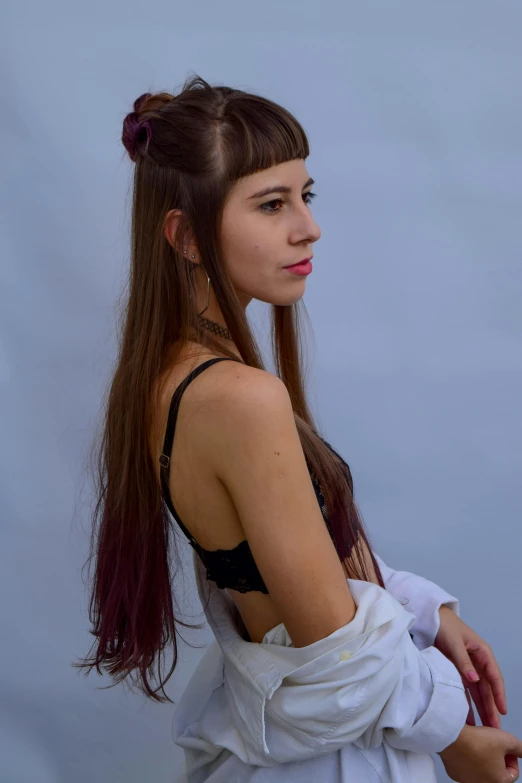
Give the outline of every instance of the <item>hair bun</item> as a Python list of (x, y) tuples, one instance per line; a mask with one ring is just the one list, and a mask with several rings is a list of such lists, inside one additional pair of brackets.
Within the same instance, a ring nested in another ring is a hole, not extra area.
[(128, 153), (132, 161), (135, 162), (138, 154), (141, 150), (142, 142), (145, 141), (146, 145), (144, 151), (145, 153), (152, 135), (150, 124), (148, 119), (144, 120), (141, 115), (145, 103), (152, 97), (152, 93), (144, 93), (135, 100), (133, 105), (134, 111), (129, 113), (125, 118), (123, 123), (122, 142)]
[[(159, 112), (168, 104), (174, 100), (174, 96), (167, 92), (152, 93), (148, 92), (138, 97), (134, 102), (133, 106), (134, 110), (125, 117), (123, 124), (122, 141), (132, 160), (136, 160), (138, 153), (146, 153), (152, 136), (152, 131), (149, 118)], [(149, 115), (146, 119), (142, 118), (145, 113)], [(142, 141), (146, 142), (145, 146), (142, 150)]]
[(140, 112), (142, 108), (144, 103), (148, 100), (148, 98), (152, 97), (152, 93), (147, 92), (145, 93), (144, 93), (135, 100), (133, 105), (134, 109), (134, 112)]

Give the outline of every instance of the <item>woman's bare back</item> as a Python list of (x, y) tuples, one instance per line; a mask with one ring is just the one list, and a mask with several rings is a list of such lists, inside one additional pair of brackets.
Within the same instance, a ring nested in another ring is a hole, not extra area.
[[(208, 398), (210, 389), (220, 383), (234, 368), (233, 362), (221, 362), (200, 375), (185, 389), (180, 403), (170, 462), (169, 487), (173, 504), (185, 526), (205, 550), (232, 549), (246, 538), (241, 522), (228, 492), (216, 475), (206, 455), (205, 447), (206, 439), (212, 437), (212, 433), (198, 428), (198, 409)], [(256, 591), (243, 593), (227, 588), (227, 592), (235, 603), (246, 627), (251, 641), (260, 642), (267, 631), (282, 622), (269, 595)], [(176, 388), (193, 369), (216, 355), (201, 349), (196, 356), (192, 355), (188, 358), (184, 355), (169, 371), (154, 422), (155, 432), (153, 437), (154, 461), (159, 481), (159, 463), (171, 399)]]
[[(219, 362), (192, 381), (183, 393), (179, 408), (170, 462), (169, 487), (173, 504), (185, 526), (201, 547), (207, 550), (231, 550), (247, 538), (236, 509), (226, 488), (217, 476), (208, 457), (207, 445), (213, 437), (211, 417), (205, 416), (206, 425), (202, 428), (202, 417), (197, 415), (203, 405), (208, 405), (213, 393), (225, 387), (236, 367), (233, 362)], [(159, 481), (159, 460), (162, 450), (170, 403), (174, 391), (193, 369), (216, 355), (202, 349), (187, 346), (180, 358), (169, 370), (155, 415), (152, 443), (154, 461)], [(270, 596), (259, 591), (241, 592), (226, 587), (227, 592), (237, 607), (252, 642), (261, 642), (265, 634), (283, 620)], [(373, 572), (371, 561), (367, 552), (365, 560)], [(379, 582), (373, 573), (372, 581)]]

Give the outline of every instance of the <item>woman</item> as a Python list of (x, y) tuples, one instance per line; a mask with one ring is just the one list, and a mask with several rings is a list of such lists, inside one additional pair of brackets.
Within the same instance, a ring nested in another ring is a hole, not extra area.
[[(419, 576), (402, 593), (413, 607), (420, 594), (441, 593), (410, 614), (390, 589), (397, 576), (372, 551), (353, 498), (353, 483), (348, 465), (317, 432), (306, 400), (301, 372), (298, 311), (320, 230), (310, 211), (312, 180), (306, 168), (309, 144), (301, 126), (289, 112), (265, 98), (225, 87), (213, 87), (195, 76), (176, 97), (166, 93), (141, 95), (124, 121), (122, 141), (135, 165), (130, 286), (117, 368), (110, 389), (100, 453), (99, 491), (92, 548), (96, 564), (90, 610), (96, 638), (94, 654), (79, 665), (109, 672), (117, 682), (129, 677), (152, 699), (167, 700), (164, 688), (177, 663), (176, 624), (191, 627), (174, 616), (171, 577), (174, 519), (193, 547), (198, 585), (215, 638), (176, 711), (177, 741), (185, 750), (190, 782), (311, 780), (322, 775), (324, 781), (435, 780), (431, 753), (439, 751), (454, 781), (511, 781), (519, 775), (515, 755), (522, 755), (522, 743), (500, 730), (497, 708), (506, 712), (501, 676), (489, 648), (455, 614), (456, 600)], [(277, 375), (267, 371), (245, 313), (252, 298), (271, 304), (273, 352)], [(441, 645), (418, 649), (422, 611), (438, 616), (426, 638)], [(463, 686), (469, 689), (487, 726), (476, 728)], [(474, 692), (461, 667), (481, 673), (483, 688)], [(166, 674), (161, 671), (166, 645), (173, 644), (173, 663)], [(470, 643), (481, 653), (471, 662)]]

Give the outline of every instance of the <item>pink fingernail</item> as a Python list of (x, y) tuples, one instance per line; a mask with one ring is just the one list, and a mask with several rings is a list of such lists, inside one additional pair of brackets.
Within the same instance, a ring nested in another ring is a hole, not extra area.
[(469, 672), (468, 674), (468, 678), (472, 680), (474, 682), (478, 682), (480, 678), (479, 677), (475, 672)]

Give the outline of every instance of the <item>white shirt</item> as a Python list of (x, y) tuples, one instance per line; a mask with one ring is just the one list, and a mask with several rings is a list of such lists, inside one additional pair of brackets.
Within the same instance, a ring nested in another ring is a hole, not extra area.
[(175, 709), (173, 728), (174, 742), (184, 749), (188, 783), (389, 783), (437, 783), (432, 753), (441, 751), (455, 740), (464, 726), (469, 708), (460, 676), (455, 666), (432, 645), (439, 628), (439, 608), (443, 603), (459, 614), (459, 601), (429, 580), (407, 572), (393, 571), (377, 556), (386, 589), (366, 581), (347, 579), (357, 610), (352, 621), (325, 638), (301, 648), (294, 647), (283, 623), (267, 632), (261, 643), (246, 642), (242, 635), (243, 622), (231, 597), (207, 580), (205, 567), (194, 551), (198, 593), (215, 639), (201, 660)]

